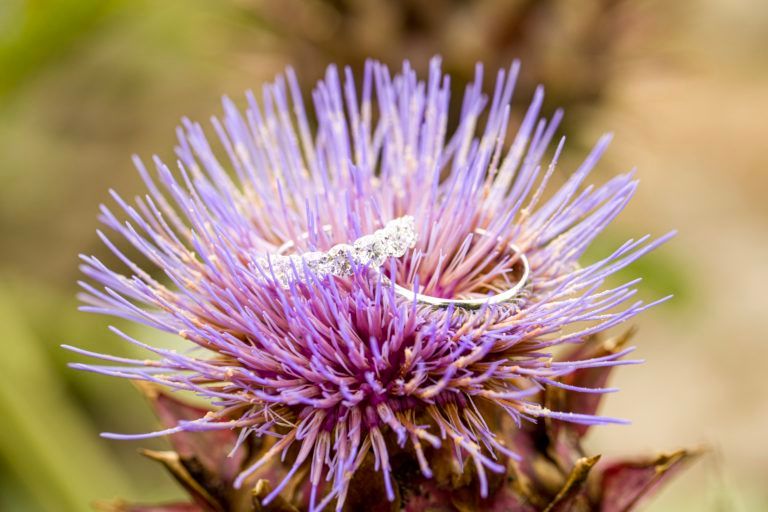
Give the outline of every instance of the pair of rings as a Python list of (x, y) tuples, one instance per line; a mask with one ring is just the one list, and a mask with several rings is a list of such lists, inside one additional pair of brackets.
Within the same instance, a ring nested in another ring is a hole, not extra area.
[[(312, 251), (300, 253), (286, 254), (296, 249), (296, 242), (287, 241), (277, 249), (276, 253), (266, 258), (260, 258), (256, 261), (263, 269), (267, 269), (278, 285), (286, 288), (300, 276), (304, 265), (320, 278), (326, 276), (347, 277), (353, 273), (354, 264), (379, 269), (389, 257), (399, 258), (416, 245), (417, 237), (414, 218), (410, 216), (403, 216), (387, 222), (384, 227), (371, 234), (360, 237), (351, 244), (338, 244), (325, 251)], [(418, 303), (438, 307), (477, 308), (487, 304), (495, 304), (509, 302), (515, 299), (525, 287), (530, 277), (530, 267), (527, 257), (516, 245), (509, 243), (506, 247), (513, 252), (516, 262), (521, 266), (520, 277), (514, 285), (502, 292), (479, 298), (461, 298), (451, 299), (422, 294), (393, 283), (395, 292), (401, 296)], [(479, 228), (473, 232), (480, 236), (490, 236), (487, 231)], [(325, 225), (322, 229), (329, 234), (332, 230), (331, 226)], [(299, 239), (309, 239), (309, 233), (303, 233)]]

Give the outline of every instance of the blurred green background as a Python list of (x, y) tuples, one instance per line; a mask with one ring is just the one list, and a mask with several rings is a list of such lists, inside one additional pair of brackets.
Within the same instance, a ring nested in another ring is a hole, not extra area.
[[(0, 0), (0, 321), (3, 345), (0, 360), (0, 511), (82, 511), (94, 500), (117, 497), (150, 502), (179, 496), (169, 476), (136, 453), (139, 444), (102, 440), (99, 431), (139, 432), (155, 426), (143, 400), (128, 382), (75, 372), (64, 365), (75, 357), (59, 348), (61, 342), (110, 353), (130, 354), (133, 349), (107, 333), (107, 320), (76, 312), (77, 253), (105, 254), (95, 235), (97, 206), (113, 186), (127, 197), (142, 190), (129, 155), (172, 157), (175, 126), (183, 114), (201, 121), (218, 112), (222, 93), (237, 98), (292, 64), (309, 89), (329, 62), (359, 66), (368, 55), (396, 64), (406, 56), (421, 70), (434, 52), (443, 55), (457, 92), (480, 60), (492, 71), (520, 56), (524, 73), (517, 106), (523, 108), (538, 81), (548, 87), (548, 109), (565, 105), (570, 156), (577, 159), (604, 129), (616, 132), (616, 140), (597, 173), (599, 179), (637, 165), (642, 185), (635, 201), (592, 251), (595, 256), (628, 236), (677, 228), (681, 233), (672, 243), (628, 271), (645, 276), (644, 294), (650, 298), (672, 290), (678, 299), (637, 319), (639, 354), (648, 364), (618, 372), (616, 380), (623, 392), (610, 398), (605, 413), (633, 419), (633, 426), (600, 428), (590, 441), (592, 450), (612, 455), (707, 445), (711, 453), (667, 488), (646, 510), (768, 511), (768, 448), (768, 382), (764, 377), (768, 346), (765, 285), (768, 281), (768, 157), (764, 117), (768, 109), (768, 3), (761, 0), (682, 1), (642, 0), (529, 1), (405, 0), (390, 1)], [(156, 335), (125, 325), (128, 331), (157, 342)]]

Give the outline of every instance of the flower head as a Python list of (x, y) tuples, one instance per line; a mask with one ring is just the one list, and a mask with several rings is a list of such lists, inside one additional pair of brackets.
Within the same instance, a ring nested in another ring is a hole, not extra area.
[[(333, 66), (313, 92), (315, 127), (306, 111), (292, 70), (264, 89), (261, 105), (250, 92), (245, 114), (226, 98), (223, 118), (212, 120), (219, 142), (215, 151), (198, 124), (185, 120), (179, 132), (178, 169), (174, 172), (155, 157), (156, 176), (135, 160), (149, 193), (130, 204), (113, 192), (120, 214), (102, 206), (101, 220), (112, 232), (128, 241), (145, 256), (149, 265), (133, 263), (105, 233), (99, 235), (126, 267), (116, 271), (90, 255), (83, 258), (85, 310), (126, 318), (182, 337), (198, 348), (184, 354), (157, 348), (117, 331), (125, 339), (157, 355), (154, 360), (134, 360), (76, 350), (120, 365), (75, 364), (79, 368), (195, 392), (219, 407), (214, 411), (161, 432), (116, 438), (136, 438), (184, 431), (231, 430), (239, 432), (238, 446), (250, 437), (275, 439), (268, 449), (236, 478), (235, 486), (252, 485), (254, 476), (275, 458), (286, 458), (289, 468), (263, 501), (267, 504), (296, 479), (308, 485), (308, 509), (319, 510), (334, 502), (342, 509), (353, 475), (370, 459), (382, 478), (390, 502), (398, 492), (391, 475), (391, 456), (396, 451), (415, 457), (425, 478), (433, 474), (427, 452), (446, 449), (459, 471), (467, 461), (476, 473), (481, 497), (488, 493), (488, 474), (505, 471), (505, 459), (518, 457), (514, 445), (494, 428), (490, 414), (498, 411), (518, 425), (544, 417), (586, 425), (621, 421), (585, 413), (547, 408), (535, 397), (544, 386), (557, 386), (571, 393), (606, 393), (611, 388), (584, 388), (562, 380), (578, 370), (636, 362), (621, 359), (631, 348), (588, 359), (554, 360), (552, 350), (621, 323), (652, 305), (634, 299), (636, 281), (605, 288), (604, 279), (666, 240), (631, 239), (601, 261), (583, 267), (577, 262), (589, 244), (630, 200), (638, 184), (630, 172), (597, 187), (583, 184), (609, 142), (605, 136), (558, 191), (545, 193), (565, 141), (547, 155), (562, 113), (540, 119), (543, 93), (539, 88), (514, 137), (508, 142), (509, 106), (519, 65), (500, 72), (491, 97), (482, 94), (482, 68), (466, 91), (457, 127), (449, 132), (450, 81), (434, 58), (427, 81), (420, 81), (407, 62), (395, 77), (382, 64), (367, 62), (360, 87), (346, 68), (343, 81)], [(282, 287), (268, 258), (287, 243), (299, 254), (357, 240), (401, 216), (413, 216), (419, 240), (402, 258), (388, 258), (381, 270), (351, 261), (347, 277), (317, 272), (305, 261), (291, 266), (295, 278)], [(530, 283), (515, 301), (472, 309), (427, 307), (396, 293), (395, 284), (436, 297), (479, 297), (512, 287), (518, 260), (504, 248), (513, 243), (530, 262)]]

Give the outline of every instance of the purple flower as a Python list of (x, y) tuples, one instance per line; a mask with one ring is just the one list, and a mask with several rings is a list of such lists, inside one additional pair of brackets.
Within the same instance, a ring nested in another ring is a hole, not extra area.
[[(101, 222), (145, 256), (149, 265), (135, 264), (103, 232), (98, 235), (126, 267), (116, 271), (91, 256), (83, 256), (83, 271), (95, 284), (82, 283), (84, 310), (126, 318), (182, 337), (198, 348), (183, 354), (151, 346), (114, 329), (121, 337), (157, 355), (153, 360), (136, 360), (70, 349), (117, 365), (73, 364), (78, 368), (199, 393), (219, 408), (160, 433), (106, 436), (133, 439), (185, 431), (236, 429), (240, 445), (250, 436), (276, 438), (270, 450), (237, 477), (236, 486), (251, 483), (252, 475), (274, 458), (286, 457), (291, 468), (265, 499), (267, 503), (295, 478), (310, 486), (309, 510), (320, 510), (334, 501), (341, 510), (353, 475), (368, 457), (383, 477), (389, 499), (394, 500), (390, 458), (393, 447), (414, 454), (425, 477), (433, 474), (426, 453), (438, 447), (450, 448), (455, 465), (473, 464), (483, 497), (487, 494), (487, 472), (504, 472), (506, 457), (516, 457), (515, 447), (489, 424), (486, 411), (506, 413), (517, 425), (543, 417), (589, 425), (622, 420), (545, 408), (534, 398), (544, 386), (559, 386), (572, 393), (606, 393), (614, 389), (577, 387), (559, 379), (581, 369), (635, 363), (622, 358), (631, 348), (593, 359), (554, 361), (552, 351), (618, 324), (653, 305), (634, 299), (636, 280), (611, 288), (604, 285), (605, 279), (669, 238), (629, 240), (603, 260), (583, 267), (577, 262), (586, 248), (630, 200), (638, 183), (630, 172), (599, 186), (583, 185), (610, 140), (606, 135), (557, 192), (544, 194), (565, 142), (561, 139), (547, 164), (544, 160), (563, 113), (557, 110), (550, 120), (539, 117), (544, 93), (539, 88), (514, 137), (508, 142), (510, 102), (519, 64), (499, 73), (492, 96), (482, 94), (482, 67), (465, 93), (457, 128), (448, 133), (449, 81), (434, 58), (427, 81), (419, 81), (407, 62), (398, 76), (379, 63), (367, 62), (360, 88), (346, 68), (343, 82), (333, 65), (313, 93), (316, 130), (305, 108), (293, 71), (264, 88), (261, 106), (250, 92), (244, 115), (226, 98), (223, 118), (212, 121), (220, 143), (213, 149), (199, 124), (185, 120), (179, 130), (178, 171), (174, 172), (156, 157), (154, 177), (137, 158), (135, 162), (150, 193), (130, 204), (113, 192), (120, 214), (102, 206)], [(274, 270), (259, 263), (289, 240), (299, 252), (321, 250), (371, 233), (404, 214), (416, 218), (417, 244), (401, 258), (389, 258), (382, 270), (391, 280), (367, 266), (354, 264), (351, 277), (315, 275), (309, 265), (291, 269), (296, 278), (287, 289), (274, 283)], [(513, 302), (474, 309), (426, 307), (396, 294), (393, 283), (437, 297), (451, 297), (495, 293), (509, 287), (516, 260), (501, 249), (512, 242), (528, 256), (531, 278), (525, 294)], [(490, 236), (472, 235), (480, 227)]]

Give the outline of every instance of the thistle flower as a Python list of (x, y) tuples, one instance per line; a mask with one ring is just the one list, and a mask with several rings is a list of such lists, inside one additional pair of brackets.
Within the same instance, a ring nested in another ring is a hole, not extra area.
[[(289, 486), (305, 485), (304, 504), (309, 510), (342, 509), (356, 474), (373, 465), (390, 503), (401, 499), (401, 487), (392, 480), (393, 457), (401, 453), (414, 458), (424, 479), (435, 475), (430, 458), (441, 452), (459, 475), (470, 466), (480, 498), (488, 496), (493, 473), (505, 474), (508, 461), (524, 456), (493, 419), (501, 413), (519, 428), (543, 418), (587, 425), (624, 421), (566, 409), (553, 409), (537, 398), (543, 388), (558, 387), (569, 393), (602, 394), (615, 389), (567, 384), (567, 377), (578, 371), (638, 362), (622, 359), (632, 348), (594, 357), (553, 360), (553, 350), (615, 326), (653, 305), (634, 300), (636, 280), (611, 288), (603, 285), (606, 278), (668, 239), (631, 239), (602, 260), (584, 267), (577, 262), (589, 244), (630, 200), (638, 183), (629, 172), (598, 186), (582, 186), (610, 140), (605, 136), (559, 190), (544, 194), (565, 143), (561, 138), (548, 163), (543, 163), (563, 113), (541, 119), (542, 89), (538, 89), (507, 150), (508, 112), (519, 64), (499, 73), (491, 97), (482, 93), (482, 67), (466, 91), (457, 128), (448, 133), (449, 81), (434, 58), (426, 81), (420, 81), (407, 62), (394, 78), (385, 66), (368, 61), (360, 89), (347, 68), (342, 79), (332, 65), (314, 92), (314, 131), (292, 70), (264, 89), (261, 106), (250, 92), (245, 115), (225, 98), (223, 118), (212, 120), (224, 157), (212, 149), (200, 125), (186, 120), (179, 132), (178, 169), (175, 173), (155, 157), (156, 178), (138, 158), (135, 162), (150, 193), (130, 204), (113, 192), (120, 214), (102, 205), (101, 220), (111, 231), (130, 242), (164, 278), (133, 261), (103, 232), (98, 235), (126, 267), (115, 271), (93, 256), (83, 256), (83, 272), (96, 284), (83, 282), (85, 310), (124, 318), (184, 337), (196, 349), (182, 353), (158, 348), (112, 329), (126, 340), (156, 355), (152, 360), (123, 358), (68, 348), (115, 365), (73, 364), (75, 368), (196, 392), (217, 408), (158, 432), (135, 435), (105, 434), (116, 439), (135, 439), (183, 432), (236, 431), (235, 454), (252, 439), (269, 440), (268, 447), (233, 479), (233, 488), (251, 488), (276, 459), (288, 462), (260, 503), (270, 504)], [(264, 258), (290, 241), (299, 253), (326, 249), (376, 231), (388, 221), (406, 215), (414, 217), (419, 240), (404, 257), (387, 261), (381, 273), (354, 262), (347, 278), (317, 274), (307, 265), (292, 269), (297, 279), (282, 287)], [(437, 297), (480, 296), (509, 288), (516, 261), (502, 249), (510, 242), (521, 249), (530, 261), (530, 284), (517, 301), (473, 309), (424, 307), (395, 293), (394, 283)], [(490, 236), (473, 236), (479, 228)]]

